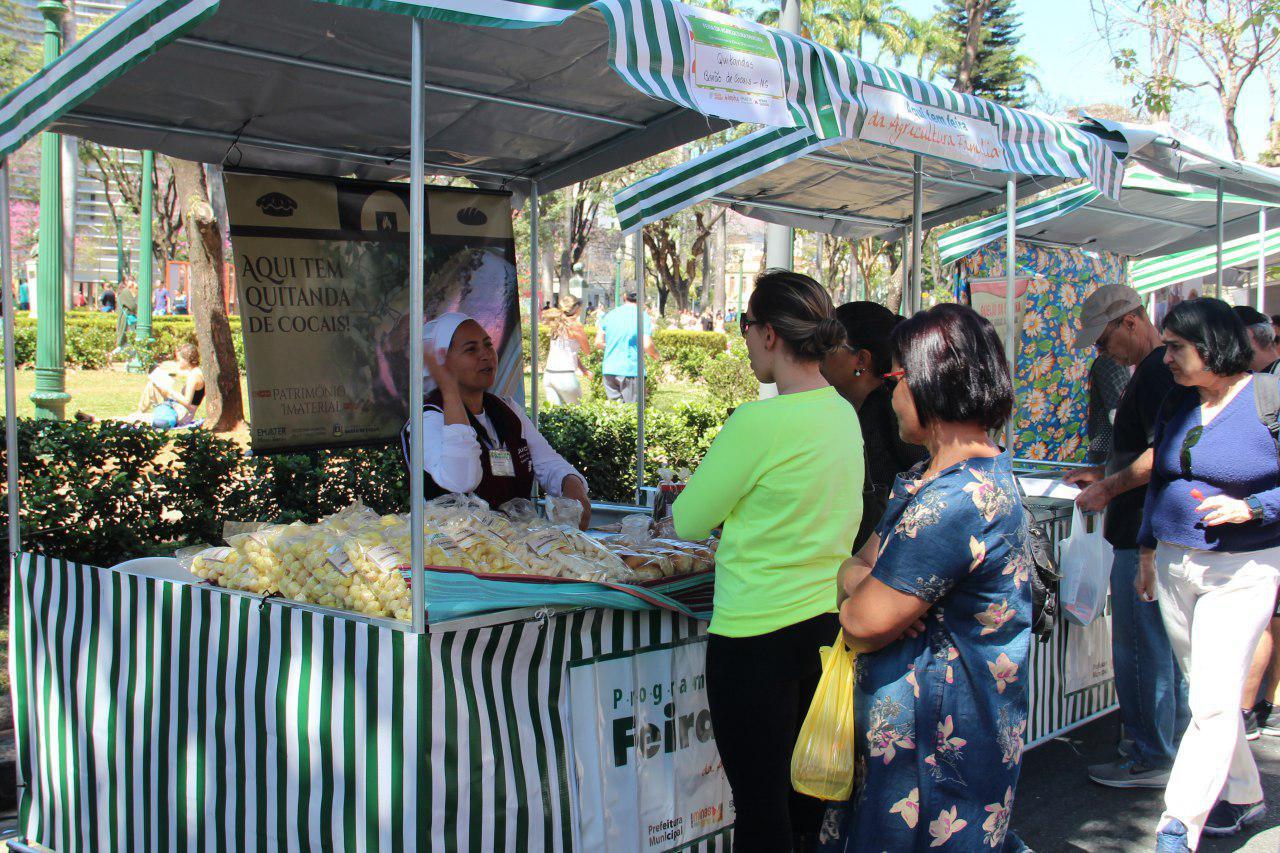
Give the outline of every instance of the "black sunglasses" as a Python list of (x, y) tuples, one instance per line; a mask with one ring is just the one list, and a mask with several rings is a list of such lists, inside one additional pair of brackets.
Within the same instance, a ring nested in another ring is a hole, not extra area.
[(745, 337), (748, 329), (753, 325), (761, 324), (763, 322), (756, 319), (750, 318), (745, 314), (740, 315), (740, 328), (741, 334)]
[(1181, 447), (1180, 454), (1180, 464), (1183, 476), (1188, 479), (1192, 479), (1191, 466), (1191, 450), (1201, 438), (1204, 429), (1203, 425), (1197, 425), (1188, 430)]

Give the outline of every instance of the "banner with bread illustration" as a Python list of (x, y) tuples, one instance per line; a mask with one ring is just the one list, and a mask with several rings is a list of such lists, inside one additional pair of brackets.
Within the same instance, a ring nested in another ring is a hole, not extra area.
[[(225, 184), (247, 367), (252, 449), (258, 453), (397, 441), (409, 412), (409, 220), (407, 184), (228, 171)], [(425, 319), (458, 310), (476, 318), (492, 336), (500, 357), (495, 393), (523, 400), (523, 363), (510, 197), (507, 193), (428, 186), (426, 193)]]

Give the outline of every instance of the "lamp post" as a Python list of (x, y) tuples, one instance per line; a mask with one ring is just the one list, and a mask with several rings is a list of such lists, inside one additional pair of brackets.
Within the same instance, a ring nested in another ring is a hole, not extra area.
[(150, 339), (152, 328), (153, 290), (153, 209), (154, 205), (153, 184), (154, 152), (148, 150), (143, 152), (141, 170), (142, 184), (139, 239), (140, 245), (138, 284), (138, 315), (135, 335), (138, 343), (143, 343)]
[[(69, 395), (65, 391), (64, 338), (65, 304), (63, 296), (63, 243), (60, 136), (45, 131), (41, 136), (41, 170), (39, 216), (39, 246), (37, 288), (39, 310), (37, 324), (37, 351), (34, 392), (31, 396), (38, 419), (63, 419)], [(57, 59), (61, 50), (61, 20), (68, 8), (59, 0), (43, 0), (37, 8), (44, 18), (43, 60), (46, 67)]]
[(623, 300), (622, 295), (622, 283), (624, 252), (623, 248), (620, 244), (615, 253), (615, 276), (614, 307), (620, 306)]

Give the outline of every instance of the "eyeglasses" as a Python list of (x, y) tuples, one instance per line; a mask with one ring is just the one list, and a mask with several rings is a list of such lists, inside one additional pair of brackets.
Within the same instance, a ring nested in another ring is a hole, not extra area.
[(901, 380), (905, 377), (906, 371), (902, 369), (900, 369), (883, 374), (883, 379), (895, 381)]
[(1191, 450), (1201, 438), (1204, 428), (1201, 424), (1188, 429), (1180, 451), (1180, 464), (1183, 476), (1188, 479), (1192, 479), (1191, 466)]
[(1096, 347), (1101, 351), (1105, 352), (1107, 347), (1107, 342), (1111, 334), (1119, 327), (1122, 322), (1123, 318), (1117, 318), (1109, 323), (1105, 326), (1096, 343)]
[(740, 316), (740, 328), (741, 334), (745, 337), (750, 326), (761, 324), (761, 321), (753, 318), (749, 318), (745, 313)]

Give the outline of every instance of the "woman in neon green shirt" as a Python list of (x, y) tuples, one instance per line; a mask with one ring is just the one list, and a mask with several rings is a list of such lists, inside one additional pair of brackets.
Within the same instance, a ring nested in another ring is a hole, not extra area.
[(743, 404), (731, 415), (672, 510), (676, 532), (686, 539), (703, 539), (720, 526), (724, 528), (716, 562), (716, 585), (706, 664), (708, 699), (714, 732), (735, 803), (735, 851), (787, 851), (798, 838), (817, 836), (822, 804), (791, 793), (789, 766), (798, 728), (814, 692), (820, 670), (819, 646), (829, 645), (839, 632), (835, 582), (841, 564), (851, 551), (862, 513), (863, 449), (856, 411), (821, 377), (820, 361), (846, 339), (826, 290), (809, 277), (785, 270), (769, 270), (758, 279), (741, 324), (753, 371), (761, 382), (778, 384), (778, 397)]

